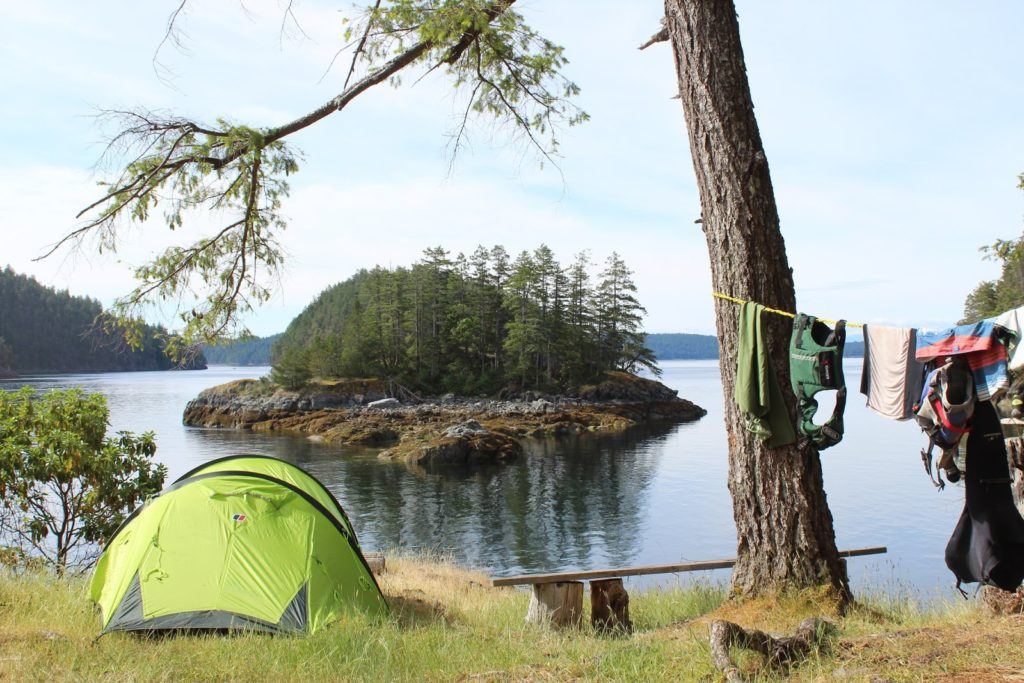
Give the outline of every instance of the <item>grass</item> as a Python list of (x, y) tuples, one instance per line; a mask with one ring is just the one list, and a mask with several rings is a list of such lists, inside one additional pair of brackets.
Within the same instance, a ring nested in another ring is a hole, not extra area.
[[(682, 588), (647, 591), (631, 596), (631, 612), (637, 631), (630, 637), (597, 636), (589, 631), (559, 632), (523, 624), (529, 594), (524, 590), (490, 588), (484, 576), (435, 558), (390, 558), (381, 582), (395, 615), (377, 620), (353, 616), (311, 637), (226, 636), (179, 636), (151, 639), (115, 633), (98, 639), (98, 617), (88, 599), (85, 578), (60, 579), (42, 574), (16, 576), (0, 573), (0, 680), (334, 680), (411, 681), (716, 680), (707, 645), (708, 623), (716, 617), (771, 631), (790, 631), (806, 616), (823, 614), (836, 620), (840, 631), (830, 644), (788, 673), (796, 680), (984, 681), (1024, 679), (1024, 617), (990, 617), (972, 603), (961, 602), (927, 610), (889, 599), (869, 599), (840, 618), (826, 598), (813, 592), (740, 603), (726, 602), (723, 587), (699, 583)], [(774, 680), (783, 674), (769, 670), (757, 656), (736, 654), (744, 672), (757, 680)]]

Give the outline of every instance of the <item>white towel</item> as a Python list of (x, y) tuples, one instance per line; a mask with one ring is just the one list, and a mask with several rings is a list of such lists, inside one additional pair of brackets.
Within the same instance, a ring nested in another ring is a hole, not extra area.
[(923, 386), (923, 365), (915, 360), (916, 342), (916, 333), (914, 329), (864, 325), (865, 352), (860, 392), (867, 396), (867, 406), (883, 416), (898, 420), (906, 420), (914, 416), (913, 407), (919, 399)]
[(1010, 349), (1010, 356), (1008, 366), (1009, 371), (1016, 372), (1024, 369), (1024, 354), (1021, 350), (1022, 329), (1024, 329), (1024, 307), (1020, 307), (1004, 313), (995, 318), (994, 323), (1009, 331), (1014, 337), (1014, 343)]

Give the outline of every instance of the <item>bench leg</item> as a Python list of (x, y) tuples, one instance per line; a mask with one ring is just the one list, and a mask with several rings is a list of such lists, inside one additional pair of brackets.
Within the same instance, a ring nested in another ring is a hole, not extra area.
[(619, 578), (614, 579), (596, 580), (590, 582), (591, 596), (591, 623), (594, 629), (600, 632), (618, 631), (628, 633), (632, 632), (632, 624), (629, 614), (629, 596), (623, 585), (623, 580)]
[(364, 553), (364, 557), (372, 573), (376, 575), (382, 574), (386, 570), (385, 557), (381, 551), (376, 553)]
[(547, 624), (560, 628), (578, 628), (582, 625), (583, 609), (583, 583), (576, 581), (534, 584), (526, 619), (526, 623)]

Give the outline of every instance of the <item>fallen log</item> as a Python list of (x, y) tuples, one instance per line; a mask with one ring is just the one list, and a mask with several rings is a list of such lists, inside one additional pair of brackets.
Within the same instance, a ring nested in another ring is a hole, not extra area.
[(730, 655), (730, 647), (734, 645), (761, 653), (772, 667), (780, 667), (806, 655), (825, 637), (834, 631), (834, 625), (827, 620), (813, 616), (801, 622), (792, 636), (775, 636), (758, 630), (746, 629), (732, 622), (721, 620), (713, 621), (710, 628), (710, 646), (713, 663), (730, 683), (740, 683), (746, 680)]

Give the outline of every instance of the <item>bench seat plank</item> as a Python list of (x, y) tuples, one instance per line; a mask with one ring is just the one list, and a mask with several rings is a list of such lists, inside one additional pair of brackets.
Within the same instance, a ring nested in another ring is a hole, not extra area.
[[(594, 580), (632, 576), (679, 573), (729, 568), (735, 565), (736, 559), (724, 559), (674, 564), (654, 565), (557, 573), (531, 574), (496, 578), (492, 578), (492, 586), (498, 587), (504, 586), (527, 585), (556, 582)], [(840, 551), (838, 556), (845, 558), (887, 553), (887, 547), (872, 547), (866, 548)]]

